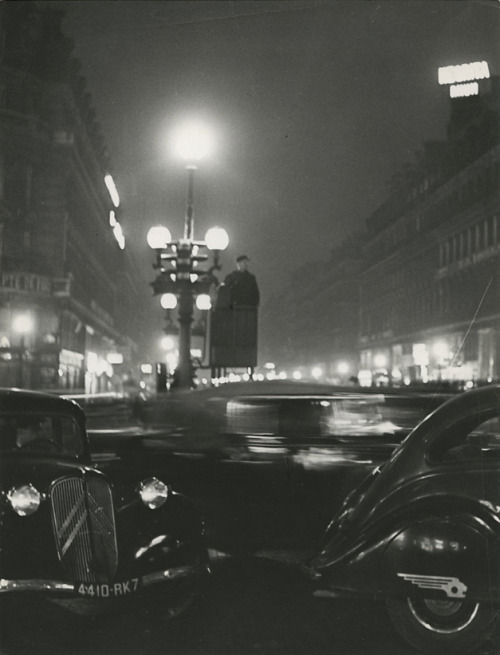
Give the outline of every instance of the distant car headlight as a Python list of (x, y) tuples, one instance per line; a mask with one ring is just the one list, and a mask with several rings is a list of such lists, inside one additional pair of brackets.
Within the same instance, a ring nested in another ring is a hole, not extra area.
[(14, 511), (21, 516), (27, 516), (34, 513), (39, 508), (42, 497), (39, 491), (30, 484), (12, 488), (8, 493), (7, 497)]
[(151, 509), (156, 509), (164, 505), (167, 500), (169, 494), (169, 490), (168, 486), (156, 478), (150, 478), (141, 482), (139, 489), (139, 493), (144, 504)]

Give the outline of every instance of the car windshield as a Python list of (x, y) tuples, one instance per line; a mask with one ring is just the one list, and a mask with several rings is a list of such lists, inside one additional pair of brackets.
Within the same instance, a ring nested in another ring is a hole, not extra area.
[(67, 456), (77, 456), (83, 453), (83, 440), (77, 423), (71, 416), (42, 414), (20, 414), (6, 413), (0, 415), (0, 447), (2, 451), (19, 452), (23, 451), (44, 454), (50, 453)]

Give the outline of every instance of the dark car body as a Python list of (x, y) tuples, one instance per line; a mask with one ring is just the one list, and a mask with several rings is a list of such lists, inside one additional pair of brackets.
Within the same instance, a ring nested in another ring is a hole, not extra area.
[(494, 385), (464, 393), (446, 402), (416, 427), (383, 467), (373, 472), (347, 499), (327, 530), (321, 552), (304, 567), (319, 588), (339, 594), (379, 597), (386, 600), (390, 615), (400, 633), (417, 648), (437, 652), (471, 652), (490, 634), (500, 598), (500, 387)]
[(84, 599), (96, 602), (143, 596), (152, 588), (164, 590), (165, 611), (175, 613), (180, 607), (172, 607), (173, 589), (179, 598), (179, 586), (190, 587), (208, 572), (203, 523), (192, 503), (158, 479), (138, 479), (133, 470), (123, 471), (111, 479), (92, 464), (83, 410), (74, 402), (47, 394), (0, 388), (0, 595), (39, 592), (53, 598)]
[(194, 450), (200, 453), (217, 454), (225, 458), (243, 461), (272, 461), (282, 456), (298, 457), (304, 466), (308, 466), (308, 454), (312, 466), (319, 462), (326, 463), (330, 454), (332, 464), (356, 463), (374, 466), (386, 460), (393, 450), (416, 424), (448, 398), (449, 394), (404, 389), (344, 387), (321, 384), (276, 381), (225, 384), (221, 387), (168, 394), (151, 403), (147, 411), (149, 423), (168, 425), (172, 443), (178, 452)]
[(146, 411), (149, 420), (142, 432), (91, 431), (92, 450), (107, 449), (126, 457), (128, 447), (135, 462), (142, 456), (149, 467), (163, 465), (170, 468), (176, 487), (201, 501), (212, 543), (217, 548), (234, 550), (232, 546), (255, 552), (264, 549), (285, 547), (290, 550), (316, 547), (326, 524), (347, 493), (374, 468), (389, 458), (394, 449), (416, 424), (449, 396), (427, 392), (390, 389), (368, 389), (286, 381), (228, 383), (216, 388), (166, 394), (150, 403)]

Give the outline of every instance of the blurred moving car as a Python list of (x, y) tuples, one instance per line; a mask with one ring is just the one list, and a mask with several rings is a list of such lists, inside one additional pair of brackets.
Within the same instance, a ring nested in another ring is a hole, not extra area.
[(165, 395), (149, 405), (147, 422), (156, 426), (169, 424), (170, 436), (177, 436), (176, 448), (178, 452), (194, 450), (235, 460), (273, 460), (275, 455), (299, 456), (301, 462), (307, 466), (309, 453), (312, 465), (332, 453), (334, 463), (364, 462), (374, 465), (388, 458), (394, 448), (418, 422), (448, 398), (450, 394), (437, 392), (412, 392), (405, 389), (370, 389), (358, 387), (340, 387), (312, 383), (280, 382), (235, 383), (207, 389)]
[(319, 590), (328, 590), (335, 595), (366, 596), (385, 599), (390, 616), (399, 633), (417, 649), (438, 653), (468, 653), (479, 647), (493, 632), (495, 617), (499, 614), (500, 589), (500, 386), (495, 385), (467, 392), (445, 403), (428, 417), (414, 430), (383, 467), (372, 472), (347, 499), (327, 530), (321, 552), (304, 568)]
[[(151, 430), (143, 435), (141, 449), (136, 441), (136, 462), (138, 451), (156, 453), (154, 465), (169, 465), (167, 454), (172, 457), (171, 470), (177, 486), (194, 498), (200, 499), (210, 533), (233, 535), (241, 547), (253, 551), (272, 545), (276, 547), (292, 544), (317, 545), (327, 523), (348, 492), (375, 467), (388, 459), (395, 448), (419, 421), (448, 398), (448, 394), (416, 392), (392, 389), (367, 389), (298, 382), (278, 381), (236, 383), (208, 389), (167, 394), (149, 407), (149, 428), (170, 425), (163, 435)], [(110, 435), (94, 434), (92, 443), (109, 444)], [(114, 447), (124, 450), (126, 442), (115, 439)]]
[(276, 456), (286, 455), (306, 468), (355, 465), (365, 467), (373, 467), (388, 458), (393, 450), (416, 424), (441, 402), (442, 398), (418, 395), (398, 394), (394, 392), (374, 393), (332, 388), (328, 393), (277, 394), (239, 395), (229, 400), (226, 409), (226, 440), (221, 451), (230, 458), (244, 460), (269, 460)]
[(0, 388), (0, 555), (0, 596), (37, 592), (66, 603), (67, 607), (78, 611), (82, 608), (100, 610), (105, 603), (152, 598), (164, 617), (176, 616), (189, 606), (208, 570), (203, 523), (192, 503), (158, 478), (138, 479), (134, 471), (123, 471), (123, 475), (112, 480), (92, 465), (83, 410), (74, 402), (47, 394)]

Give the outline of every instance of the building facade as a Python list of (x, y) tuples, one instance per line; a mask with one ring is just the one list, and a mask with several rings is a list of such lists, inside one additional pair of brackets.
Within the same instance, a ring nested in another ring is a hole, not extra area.
[(446, 141), (425, 143), (415, 160), (397, 171), (386, 199), (365, 221), (366, 230), (338, 245), (329, 261), (312, 263), (297, 271), (289, 285), (263, 308), (263, 318), (274, 330), (274, 341), (268, 340), (267, 357), (289, 373), (298, 366), (309, 378), (313, 366), (326, 380), (345, 382), (356, 374), (362, 384), (403, 384), (445, 381), (464, 387), (500, 379), (500, 87), (498, 78), (490, 78), (476, 97), (450, 97), (450, 112)]
[(128, 251), (120, 224), (120, 200), (110, 172), (110, 163), (85, 81), (79, 72), (79, 62), (71, 55), (72, 43), (61, 31), (62, 13), (53, 3), (19, 2), (0, 4), (0, 277), (0, 378), (2, 386), (16, 386), (46, 389), (76, 389), (97, 392), (120, 386), (120, 371), (134, 366), (136, 324), (141, 295), (137, 271)]
[(364, 249), (364, 265), (360, 280), (360, 368), (367, 379), (397, 383), (448, 381), (463, 386), (490, 382), (500, 378), (500, 210), (499, 79), (492, 79), (487, 93), (473, 97), (452, 99), (447, 142), (426, 145), (419, 162), (400, 179), (399, 187), (367, 221), (369, 236)]

